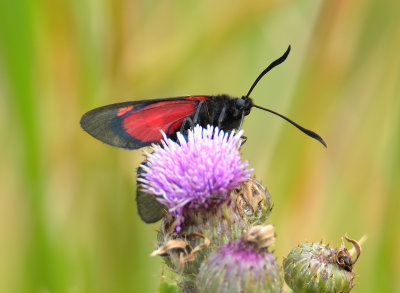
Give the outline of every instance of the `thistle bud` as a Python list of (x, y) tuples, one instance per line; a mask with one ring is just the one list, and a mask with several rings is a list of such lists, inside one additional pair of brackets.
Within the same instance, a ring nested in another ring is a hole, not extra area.
[(353, 266), (359, 257), (361, 250), (360, 245), (354, 240), (345, 237), (354, 247), (357, 254), (354, 261), (349, 252), (344, 246), (343, 238), (341, 248), (332, 248), (325, 244), (321, 243), (308, 243), (300, 245), (292, 250), (284, 261), (283, 266), (285, 274), (285, 281), (294, 292), (303, 292), (340, 293), (350, 292), (354, 285), (354, 279), (355, 275), (353, 270)]
[(216, 252), (209, 255), (207, 259), (202, 264), (196, 281), (198, 292), (216, 292), (220, 293), (229, 292), (281, 292), (283, 282), (283, 278), (281, 270), (272, 252), (268, 252), (268, 247), (274, 243), (275, 235), (273, 226), (269, 225), (265, 226), (256, 226), (250, 229), (242, 238), (228, 243), (220, 247)]

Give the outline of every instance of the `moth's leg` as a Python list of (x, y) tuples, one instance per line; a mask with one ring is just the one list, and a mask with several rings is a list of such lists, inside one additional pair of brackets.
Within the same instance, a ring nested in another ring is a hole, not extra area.
[(208, 199), (213, 200), (223, 200), (223, 197), (217, 196), (211, 196), (209, 197), (208, 198)]
[(186, 117), (183, 121), (180, 128), (180, 132), (183, 133), (186, 128), (186, 126), (187, 124), (191, 126), (189, 127), (192, 128), (194, 127), (194, 123), (192, 119), (190, 117)]
[(245, 136), (241, 136), (242, 142), (241, 140), (240, 147), (241, 147), (246, 143), (247, 139), (247, 137)]
[(201, 100), (198, 105), (196, 111), (196, 112), (193, 118), (193, 124), (197, 124), (201, 109), (205, 102), (204, 100)]
[(225, 105), (222, 109), (220, 114), (218, 118), (218, 128), (221, 129), (221, 125), (226, 116), (226, 107)]
[[(238, 130), (240, 130), (241, 129), (243, 124), (244, 118), (245, 114), (244, 116), (245, 112), (243, 110), (242, 113), (240, 124)], [(247, 138), (246, 139), (247, 141)]]
[(191, 129), (192, 128), (193, 128), (198, 121), (199, 116), (201, 109), (201, 108), (204, 104), (205, 101), (203, 100), (201, 101), (200, 101), (198, 105), (194, 116), (192, 120), (190, 117), (186, 117), (183, 121), (181, 125), (181, 127), (180, 132), (183, 133), (187, 124), (189, 124)]

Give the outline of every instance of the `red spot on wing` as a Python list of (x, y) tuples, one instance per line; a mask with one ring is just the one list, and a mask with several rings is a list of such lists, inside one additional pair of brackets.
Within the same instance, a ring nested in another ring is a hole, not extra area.
[(207, 99), (209, 97), (205, 96), (189, 96), (184, 99), (186, 100), (198, 100), (198, 101)]
[(125, 131), (131, 136), (136, 139), (146, 142), (158, 141), (162, 139), (162, 135), (160, 131), (161, 129), (168, 135), (180, 128), (182, 123), (185, 118), (194, 114), (199, 100), (205, 99), (208, 97), (197, 96), (174, 100), (167, 100), (154, 103), (143, 107), (138, 110), (133, 112), (123, 119), (122, 124)]
[(130, 111), (132, 108), (133, 110), (133, 106), (127, 106), (129, 107), (124, 107), (119, 109), (117, 113), (117, 117), (118, 115), (119, 117)]

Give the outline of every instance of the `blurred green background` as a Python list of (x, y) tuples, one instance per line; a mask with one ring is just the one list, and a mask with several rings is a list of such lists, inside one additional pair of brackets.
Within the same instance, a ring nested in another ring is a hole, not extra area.
[(135, 169), (142, 158), (142, 152), (116, 149), (96, 141), (80, 129), (79, 120), (83, 113), (95, 107), (120, 101), (191, 94), (210, 94), (227, 93), (236, 96), (244, 95), (258, 74), (292, 44), (292, 51), (286, 62), (270, 72), (251, 94), (257, 104), (271, 108), (320, 133), (328, 143), (328, 150), (279, 118), (255, 109), (246, 119), (244, 127), (248, 140), (243, 149), (243, 156), (255, 169), (255, 175), (268, 186), (276, 206), (269, 221), (277, 227), (276, 254), (281, 261), (291, 248), (302, 242), (324, 240), (336, 246), (345, 233), (356, 240), (368, 234), (361, 257), (356, 266), (357, 277), (354, 292), (400, 292), (400, 199), (398, 191), (400, 187), (400, 42), (399, 1), (358, 0), (250, 1), (156, 1), (0, 0), (0, 98), (1, 163), (0, 170), (1, 197), (0, 212), (0, 292), (154, 292), (160, 283), (161, 259), (148, 256), (156, 245), (156, 225), (145, 225), (137, 217), (135, 202)]

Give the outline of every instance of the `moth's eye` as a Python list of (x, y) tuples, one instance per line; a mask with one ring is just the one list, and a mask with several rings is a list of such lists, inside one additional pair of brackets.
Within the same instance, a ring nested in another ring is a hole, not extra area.
[(235, 104), (238, 109), (243, 109), (243, 108), (245, 105), (245, 99), (243, 98), (239, 98), (241, 99), (236, 99)]

